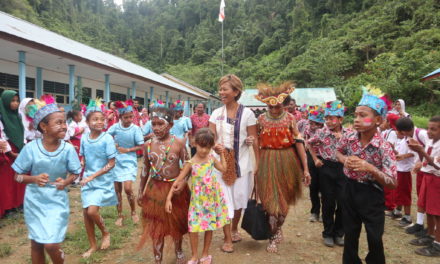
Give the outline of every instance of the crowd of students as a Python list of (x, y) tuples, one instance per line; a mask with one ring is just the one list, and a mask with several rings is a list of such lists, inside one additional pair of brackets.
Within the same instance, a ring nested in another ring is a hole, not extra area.
[[(203, 104), (196, 105), (192, 117), (183, 116), (184, 102), (178, 100), (168, 107), (160, 99), (151, 103), (150, 110), (140, 109), (136, 100), (103, 103), (98, 99), (90, 101), (89, 105), (65, 114), (49, 94), (37, 99), (27, 98), (20, 101), (15, 91), (3, 91), (0, 101), (0, 172), (0, 216), (24, 205), (24, 216), (31, 242), (32, 263), (45, 263), (45, 250), (54, 263), (64, 263), (64, 255), (61, 246), (67, 230), (69, 214), (68, 186), (80, 184), (85, 227), (90, 247), (83, 255), (86, 259), (96, 251), (107, 249), (111, 244), (110, 234), (99, 212), (102, 206), (117, 206), (116, 226), (123, 226), (125, 219), (122, 208), (123, 191), (128, 200), (131, 221), (144, 224), (138, 248), (142, 247), (147, 239), (152, 239), (155, 263), (162, 263), (165, 237), (171, 236), (174, 242), (177, 263), (210, 263), (214, 260), (209, 253), (213, 231), (223, 228), (225, 236), (221, 250), (231, 254), (234, 250), (233, 244), (242, 240), (238, 227), (242, 213), (254, 189), (269, 217), (270, 237), (266, 250), (275, 253), (283, 239), (282, 227), (289, 210), (301, 196), (303, 185), (309, 186), (311, 203), (310, 222), (323, 222), (323, 244), (329, 247), (344, 246), (343, 263), (363, 263), (358, 255), (361, 226), (365, 226), (369, 250), (366, 263), (386, 263), (382, 239), (386, 214), (396, 219), (408, 234), (417, 235), (409, 244), (419, 246), (415, 253), (426, 256), (440, 256), (440, 162), (440, 116), (430, 118), (427, 130), (415, 128), (402, 100), (397, 100), (392, 109), (388, 98), (373, 88), (365, 89), (361, 100), (355, 110), (353, 126), (343, 126), (345, 109), (342, 102), (337, 100), (316, 106), (303, 106), (297, 109), (295, 101), (289, 96), (295, 88), (289, 81), (277, 87), (259, 83), (257, 99), (267, 104), (267, 111), (256, 117), (251, 110), (238, 103), (244, 87), (237, 76), (230, 74), (219, 79), (219, 92), (223, 105), (210, 116), (205, 113)], [(418, 212), (414, 225), (411, 217), (412, 171), (417, 173)], [(183, 236), (188, 233), (190, 237), (192, 256), (186, 259), (182, 249)], [(138, 159), (142, 155), (143, 161), (137, 196), (133, 186), (138, 176)], [(198, 253), (198, 235), (204, 232), (203, 252)], [(97, 245), (95, 226), (102, 232), (101, 245)], [(250, 158), (251, 148), (256, 158)], [(136, 203), (142, 212), (137, 214)]]

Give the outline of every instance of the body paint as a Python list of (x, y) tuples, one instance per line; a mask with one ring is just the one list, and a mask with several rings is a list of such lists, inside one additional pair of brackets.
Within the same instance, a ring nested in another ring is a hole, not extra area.
[(368, 127), (372, 125), (373, 121), (371, 118), (363, 118), (363, 126)]

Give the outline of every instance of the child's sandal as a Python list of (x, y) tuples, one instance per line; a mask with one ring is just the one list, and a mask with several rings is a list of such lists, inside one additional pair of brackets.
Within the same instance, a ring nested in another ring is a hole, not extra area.
[(221, 248), (222, 251), (226, 253), (232, 253), (234, 252), (233, 245), (232, 243), (224, 243), (222, 247)]
[(190, 260), (186, 263), (189, 264), (198, 264), (199, 262), (199, 260)]
[(232, 232), (231, 237), (232, 235), (232, 242), (235, 243), (239, 242), (243, 239), (242, 238), (239, 232)]
[(200, 259), (200, 264), (211, 264), (212, 262), (212, 256), (210, 255), (207, 256)]

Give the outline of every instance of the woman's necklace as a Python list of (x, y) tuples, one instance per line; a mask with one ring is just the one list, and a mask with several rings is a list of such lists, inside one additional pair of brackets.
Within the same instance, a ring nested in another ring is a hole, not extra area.
[(158, 170), (154, 164), (153, 159), (151, 155), (151, 141), (150, 140), (147, 146), (147, 153), (149, 160), (151, 169), (150, 170), (150, 174), (152, 178), (158, 179), (169, 182), (175, 181), (175, 177), (174, 179), (166, 179), (160, 176), (159, 173), (162, 169), (168, 157), (168, 154), (175, 139), (175, 136), (173, 136), (170, 141), (169, 145), (166, 147), (164, 155), (162, 159), (162, 162), (159, 169)]

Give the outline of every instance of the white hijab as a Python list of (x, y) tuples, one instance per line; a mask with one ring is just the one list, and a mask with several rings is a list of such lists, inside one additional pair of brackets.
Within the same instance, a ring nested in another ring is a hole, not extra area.
[[(404, 117), (410, 117), (410, 116), (405, 110), (405, 101), (402, 99), (401, 99), (396, 100), (400, 103), (401, 109), (402, 114), (403, 112)], [(392, 113), (400, 115), (400, 112), (398, 111), (394, 108), (389, 112)]]

